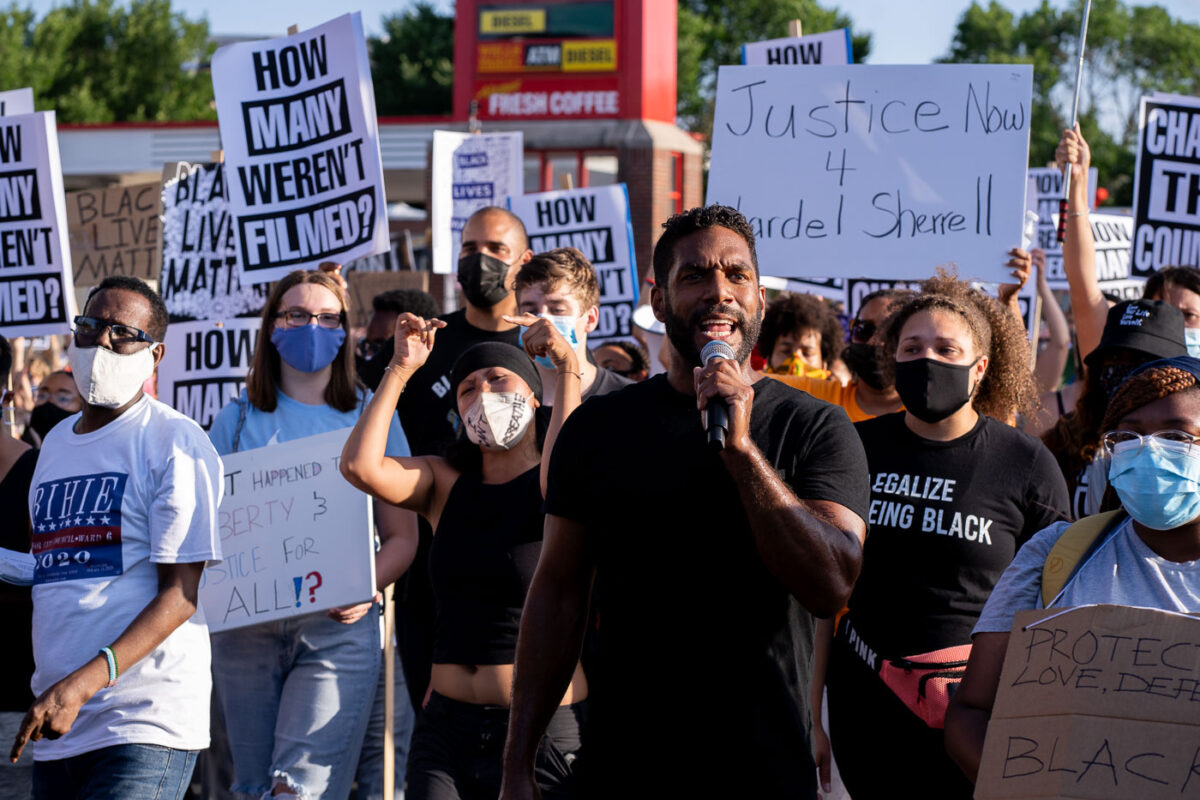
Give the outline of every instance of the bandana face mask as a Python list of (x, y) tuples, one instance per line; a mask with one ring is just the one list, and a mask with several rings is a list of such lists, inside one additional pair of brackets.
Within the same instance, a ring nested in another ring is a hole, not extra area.
[(519, 392), (483, 392), (466, 411), (463, 419), (468, 440), (484, 448), (506, 450), (510, 449), (522, 439), (534, 417), (534, 409), (529, 397)]

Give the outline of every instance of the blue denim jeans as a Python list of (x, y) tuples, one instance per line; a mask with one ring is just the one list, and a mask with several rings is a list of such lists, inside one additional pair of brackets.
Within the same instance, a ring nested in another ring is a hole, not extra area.
[(234, 766), (234, 793), (255, 800), (279, 782), (307, 800), (347, 797), (351, 787), (381, 665), (378, 604), (361, 619), (347, 626), (321, 613), (214, 634), (212, 638), (214, 684), (222, 705)]
[(65, 759), (35, 762), (33, 773), (34, 800), (182, 800), (186, 793), (198, 752), (179, 750), (157, 745), (127, 744), (107, 747)]

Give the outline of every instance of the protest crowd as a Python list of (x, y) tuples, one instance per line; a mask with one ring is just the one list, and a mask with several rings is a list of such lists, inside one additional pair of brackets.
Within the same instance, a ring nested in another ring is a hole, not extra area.
[[(1104, 690), (1125, 648), (1134, 665), (1159, 664), (1162, 674), (1120, 672), (1118, 699), (1138, 688), (1137, 703), (1200, 698), (1200, 651), (1188, 615), (1200, 612), (1200, 268), (1180, 262), (1150, 270), (1136, 298), (1108, 295), (1098, 276), (1089, 144), (1079, 126), (1062, 130), (1054, 167), (1068, 177), (1060, 255), (1066, 290), (1049, 288), (1045, 243), (987, 238), (987, 264), (806, 265), (803, 275), (875, 282), (848, 303), (805, 291), (803, 279), (769, 291), (780, 239), (761, 215), (732, 206), (715, 176), (709, 203), (665, 217), (641, 280), (644, 301), (628, 336), (599, 336), (606, 289), (591, 258), (575, 246), (535, 251), (531, 220), (514, 204), (476, 204), (454, 228), (456, 295), (443, 304), (422, 290), (392, 288), (353, 305), (354, 263), (379, 241), (365, 223), (341, 257), (282, 257), (285, 224), (244, 224), (242, 298), (258, 299), (212, 328), (221, 341), (245, 343), (245, 368), (203, 420), (176, 400), (203, 368), (170, 329), (211, 319), (178, 312), (163, 287), (116, 273), (88, 288), (67, 327), (0, 326), (0, 379), (7, 380), (0, 451), (0, 595), (9, 651), (0, 727), (11, 743), (11, 762), (0, 769), (0, 798), (478, 799), (660, 797), (1000, 797), (1060, 772), (1131, 798), (1200, 786), (1200, 756), (1176, 755), (1152, 723), (1087, 744), (1087, 712), (1067, 711), (1067, 690)], [(743, 119), (738, 88), (717, 118)], [(220, 181), (210, 164), (187, 180)], [(1184, 625), (1174, 645), (1155, 631)], [(713, 172), (727, 150), (714, 140)]]

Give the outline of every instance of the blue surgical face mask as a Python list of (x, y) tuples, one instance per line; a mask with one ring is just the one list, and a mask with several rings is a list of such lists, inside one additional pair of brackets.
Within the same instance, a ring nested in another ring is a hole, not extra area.
[(1126, 510), (1138, 523), (1155, 530), (1169, 530), (1188, 523), (1200, 516), (1200, 447), (1150, 438), (1139, 449), (1136, 443), (1117, 447), (1111, 457), (1109, 480)]
[(1196, 358), (1200, 358), (1200, 328), (1185, 328), (1185, 334), (1186, 346), (1188, 355)]
[[(579, 342), (576, 326), (577, 318), (572, 316), (564, 316), (545, 314), (537, 315), (549, 321), (553, 326), (564, 338), (573, 349), (578, 348)], [(553, 362), (546, 356), (537, 356), (534, 360), (539, 365), (549, 370), (555, 369)], [(523, 334), (525, 329), (522, 327), (519, 339), (521, 346), (523, 346)]]
[(332, 363), (345, 339), (345, 332), (343, 328), (325, 328), (314, 324), (294, 328), (276, 327), (271, 335), (271, 340), (283, 360), (292, 367), (301, 372), (317, 372)]

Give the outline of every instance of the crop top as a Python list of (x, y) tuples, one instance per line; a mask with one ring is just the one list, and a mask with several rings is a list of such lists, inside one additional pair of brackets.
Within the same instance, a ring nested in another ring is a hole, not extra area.
[(430, 574), (436, 605), (432, 662), (471, 665), (513, 664), (515, 660), (517, 636), (522, 609), (541, 551), (544, 518), (538, 465), (505, 484), (484, 484), (480, 474), (462, 474), (453, 485), (434, 536), (430, 552)]

